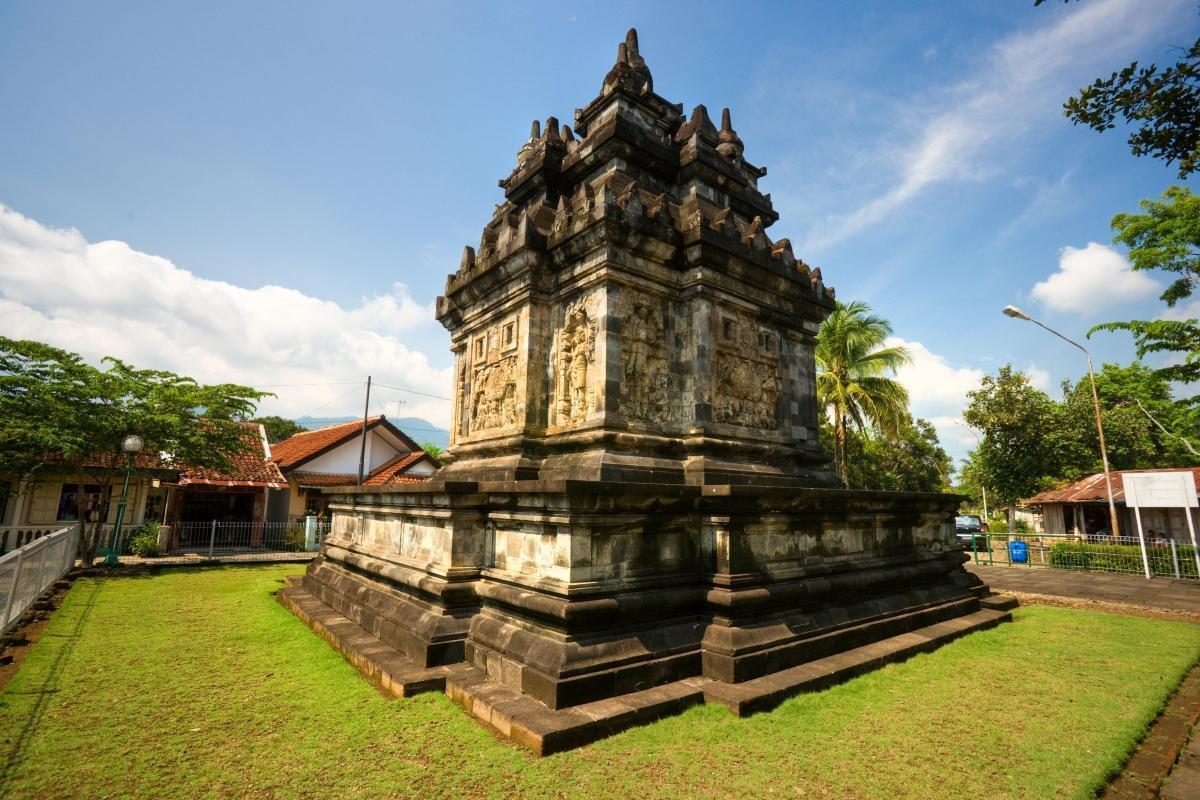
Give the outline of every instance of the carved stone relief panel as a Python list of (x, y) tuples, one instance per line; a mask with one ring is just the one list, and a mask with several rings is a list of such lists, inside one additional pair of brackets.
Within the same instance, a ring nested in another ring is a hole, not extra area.
[(714, 421), (767, 430), (775, 430), (779, 427), (778, 404), (781, 386), (779, 375), (779, 336), (777, 332), (756, 322), (753, 317), (742, 313), (722, 311), (717, 315), (717, 329), (713, 365), (713, 411)]
[(617, 297), (613, 312), (621, 321), (620, 366), (620, 410), (627, 419), (657, 424), (672, 423), (678, 415), (676, 399), (679, 393), (671, 391), (671, 375), (669, 371), (667, 342), (661, 301), (657, 298), (628, 289), (622, 289)]
[(596, 347), (597, 324), (596, 297), (593, 293), (576, 299), (566, 306), (562, 327), (555, 334), (554, 382), (555, 386), (554, 408), (558, 425), (582, 421), (596, 409), (597, 382)]
[(465, 425), (460, 425), (460, 432), (466, 434), (515, 425), (520, 418), (519, 367), (520, 358), (518, 317), (512, 316), (472, 336), (459, 371), (456, 399), (460, 404), (460, 420), (465, 420)]

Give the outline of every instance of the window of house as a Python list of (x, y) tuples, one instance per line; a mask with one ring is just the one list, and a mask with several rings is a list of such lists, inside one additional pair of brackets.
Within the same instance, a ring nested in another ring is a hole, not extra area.
[(107, 514), (108, 502), (102, 498), (100, 486), (96, 485), (85, 485), (81, 504), (78, 496), (78, 484), (64, 484), (61, 489), (57, 517), (57, 521), (74, 521), (79, 519), (80, 508), (82, 504), (85, 521), (92, 522), (104, 519)]

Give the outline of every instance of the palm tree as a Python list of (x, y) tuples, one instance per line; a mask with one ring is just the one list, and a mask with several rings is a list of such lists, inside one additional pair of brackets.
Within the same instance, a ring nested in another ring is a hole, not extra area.
[(892, 326), (884, 319), (873, 313), (867, 304), (856, 301), (848, 304), (837, 302), (834, 310), (821, 326), (815, 347), (818, 403), (831, 417), (834, 429), (834, 467), (843, 484), (847, 482), (846, 453), (847, 424), (854, 423), (860, 430), (872, 425), (888, 438), (897, 435), (907, 412), (908, 394), (904, 387), (891, 377), (898, 368), (911, 360), (909, 352), (904, 347), (884, 347)]

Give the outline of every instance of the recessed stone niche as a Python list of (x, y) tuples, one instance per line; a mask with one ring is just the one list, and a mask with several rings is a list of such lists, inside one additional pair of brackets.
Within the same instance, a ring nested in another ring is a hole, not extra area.
[(1010, 601), (997, 600), (967, 571), (952, 527), (957, 496), (846, 491), (830, 473), (818, 437), (813, 341), (834, 299), (819, 270), (796, 257), (788, 240), (766, 234), (779, 217), (758, 184), (767, 171), (748, 162), (727, 108), (716, 125), (702, 104), (688, 114), (656, 93), (634, 31), (629, 31), (596, 99), (574, 113), (574, 125), (535, 121), (477, 247), (467, 247), (436, 308), (451, 335), (455, 364), (452, 436), (443, 468), (425, 484), (331, 489), (332, 531), (304, 578), (279, 594), (282, 600), (381, 685), (398, 695), (441, 688), (492, 729), (541, 753), (574, 747), (703, 701), (750, 713), (1009, 618)]

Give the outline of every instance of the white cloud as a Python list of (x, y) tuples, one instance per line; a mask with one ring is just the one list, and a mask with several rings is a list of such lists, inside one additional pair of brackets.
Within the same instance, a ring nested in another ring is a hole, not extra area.
[(1001, 159), (1000, 148), (1028, 133), (1037, 121), (1059, 116), (1062, 100), (1100, 72), (1119, 63), (1138, 46), (1177, 22), (1176, 16), (1190, 5), (1184, 0), (1164, 0), (1156, 5), (1155, 14), (1146, 13), (1143, 0), (1101, 0), (1084, 4), (1065, 13), (1043, 15), (1050, 22), (1042, 28), (1002, 39), (987, 53), (977, 73), (958, 84), (904, 99), (910, 112), (898, 131), (891, 131), (876, 149), (890, 162), (882, 168), (895, 174), (891, 186), (858, 208), (823, 220), (800, 249), (806, 252), (836, 244), (881, 221), (932, 186), (947, 181), (981, 180), (996, 173)]
[(1051, 385), (1051, 375), (1047, 370), (1040, 368), (1033, 364), (1031, 364), (1022, 371), (1028, 379), (1032, 387), (1048, 394), (1050, 393)]
[(887, 346), (902, 346), (907, 348), (912, 358), (912, 362), (899, 369), (895, 378), (909, 391), (911, 413), (916, 417), (929, 420), (938, 431), (939, 439), (952, 453), (958, 453), (975, 446), (975, 441), (960, 418), (967, 402), (965, 393), (978, 388), (985, 374), (982, 370), (969, 367), (955, 367), (943, 356), (932, 352), (920, 341), (907, 341), (895, 336), (886, 341)]
[(1111, 247), (1091, 241), (1085, 248), (1064, 247), (1060, 253), (1059, 270), (1033, 287), (1032, 296), (1054, 311), (1089, 312), (1154, 295), (1160, 291), (1158, 284), (1142, 272), (1134, 272), (1126, 258)]
[[(327, 384), (272, 388), (279, 398), (263, 400), (259, 413), (298, 416), (319, 408), (319, 415), (360, 414), (363, 392), (351, 385), (327, 385), (363, 381), (369, 373), (378, 381), (444, 397), (450, 394), (451, 370), (435, 368), (428, 357), (405, 343), (434, 325), (432, 307), (415, 301), (400, 282), (350, 308), (279, 286), (245, 287), (201, 278), (161, 257), (141, 252), (120, 241), (88, 242), (77, 229), (53, 229), (0, 204), (0, 333), (9, 337), (37, 339), (79, 353), (92, 362), (110, 354), (140, 367), (164, 369), (192, 376), (203, 382), (232, 382), (258, 386), (289, 384)], [(439, 425), (448, 424), (450, 402), (384, 390), (378, 402), (403, 398), (402, 414), (423, 417)]]

